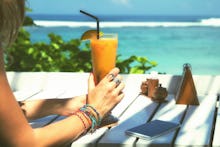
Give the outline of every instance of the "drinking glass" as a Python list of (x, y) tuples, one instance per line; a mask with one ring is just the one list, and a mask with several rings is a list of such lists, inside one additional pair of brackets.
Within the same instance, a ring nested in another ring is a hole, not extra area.
[(91, 52), (92, 60), (93, 72), (95, 80), (95, 83), (98, 84), (104, 76), (105, 78), (106, 74), (108, 74), (110, 70), (114, 68), (116, 63), (116, 58), (118, 43), (118, 38), (117, 34), (104, 34), (102, 37), (101, 35), (99, 39), (92, 39), (91, 42)]

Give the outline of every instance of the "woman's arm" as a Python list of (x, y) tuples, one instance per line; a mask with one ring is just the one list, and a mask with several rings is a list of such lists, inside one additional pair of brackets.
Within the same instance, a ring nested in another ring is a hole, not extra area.
[(30, 120), (35, 119), (49, 115), (55, 114), (64, 116), (68, 116), (75, 112), (84, 105), (86, 104), (86, 95), (80, 95), (82, 96), (77, 96), (72, 98), (56, 99), (44, 99), (34, 100), (30, 100), (19, 102), (22, 109), (27, 119)]
[(4, 70), (3, 52), (0, 48), (0, 143), (9, 146), (13, 146), (22, 145), (23, 142), (27, 142), (25, 143), (30, 146), (34, 144), (34, 133), (32, 129), (29, 125), (18, 104), (15, 99), (7, 80), (6, 74)]
[[(81, 120), (78, 115), (73, 115), (65, 119), (53, 124), (40, 128), (36, 129), (32, 129), (28, 123), (19, 106), (15, 99), (15, 98), (7, 82), (6, 76), (2, 72), (0, 75), (0, 86), (1, 84), (0, 94), (0, 144), (4, 146), (4, 147), (11, 146), (15, 147), (19, 146), (23, 147), (24, 146), (30, 146), (34, 147), (35, 146), (39, 147), (60, 145), (76, 138), (80, 135), (87, 129), (90, 127), (90, 123), (87, 120), (86, 116), (79, 113)], [(85, 129), (84, 122), (86, 126)]]

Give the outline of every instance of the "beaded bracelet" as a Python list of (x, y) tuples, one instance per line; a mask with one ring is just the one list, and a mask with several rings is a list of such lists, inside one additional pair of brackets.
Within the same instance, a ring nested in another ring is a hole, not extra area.
[(80, 111), (86, 114), (87, 116), (88, 118), (89, 116), (89, 120), (90, 119), (92, 123), (91, 127), (90, 132), (94, 132), (96, 129), (96, 128), (98, 125), (96, 118), (89, 110), (83, 107), (79, 109), (81, 110)]
[[(94, 132), (99, 125), (100, 125), (101, 119), (99, 114), (96, 110), (96, 109), (89, 105), (84, 105), (84, 106), (80, 108), (80, 111), (86, 114), (90, 119), (92, 123), (91, 129), (90, 132)], [(98, 116), (93, 115), (95, 114), (91, 112), (96, 112), (94, 113)]]
[(92, 121), (91, 121), (89, 117), (88, 119), (88, 116), (83, 112), (79, 110), (78, 112), (82, 113), (83, 115), (86, 119), (90, 127), (92, 125)]
[(88, 104), (85, 105), (85, 106), (90, 108), (96, 113), (98, 121), (98, 125), (102, 124), (101, 123), (101, 119), (100, 115), (94, 107)]

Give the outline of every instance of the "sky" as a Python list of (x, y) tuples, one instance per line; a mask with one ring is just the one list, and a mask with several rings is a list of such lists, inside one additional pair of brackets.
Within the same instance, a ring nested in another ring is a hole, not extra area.
[(32, 9), (32, 14), (64, 14), (79, 15), (79, 10), (83, 10), (93, 14), (104, 15), (201, 15), (216, 16), (220, 16), (220, 0), (27, 0), (27, 6)]

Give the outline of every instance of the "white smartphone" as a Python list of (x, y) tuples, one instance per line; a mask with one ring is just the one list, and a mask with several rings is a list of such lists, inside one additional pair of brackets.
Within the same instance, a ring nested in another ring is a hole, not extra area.
[(133, 136), (148, 140), (150, 140), (156, 137), (158, 137), (169, 132), (174, 130), (180, 127), (180, 125), (181, 124), (168, 121), (156, 120), (154, 120), (149, 122), (135, 127), (127, 130), (126, 130), (125, 134)]

